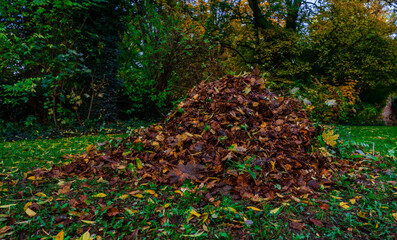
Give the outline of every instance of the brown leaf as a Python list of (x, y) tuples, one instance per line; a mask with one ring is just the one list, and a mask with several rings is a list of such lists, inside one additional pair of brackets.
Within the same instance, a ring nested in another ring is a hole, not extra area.
[(172, 169), (167, 175), (168, 178), (170, 178), (171, 183), (179, 182), (182, 183), (186, 180), (188, 179), (192, 180), (196, 180), (200, 177), (200, 173), (204, 168), (203, 166), (194, 162), (190, 162), (185, 165), (182, 164), (178, 164), (177, 168)]
[(301, 231), (305, 226), (305, 224), (304, 223), (300, 223), (293, 221), (291, 221), (289, 225), (291, 228), (296, 230)]
[(327, 211), (329, 210), (329, 205), (325, 203), (322, 203), (324, 204), (320, 205), (320, 209)]
[(311, 222), (316, 226), (323, 226), (323, 223), (319, 220), (311, 218), (309, 218), (310, 223)]
[(12, 227), (10, 226), (4, 226), (4, 227), (0, 229), (0, 234), (2, 234), (10, 230), (12, 230)]
[(110, 207), (107, 211), (107, 215), (110, 217), (114, 216), (118, 214), (119, 214), (120, 211), (116, 208), (114, 207)]

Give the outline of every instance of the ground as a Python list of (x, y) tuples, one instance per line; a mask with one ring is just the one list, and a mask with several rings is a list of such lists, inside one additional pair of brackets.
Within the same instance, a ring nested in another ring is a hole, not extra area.
[[(69, 177), (36, 179), (28, 172), (37, 167), (49, 167), (53, 164), (62, 164), (73, 159), (72, 155), (89, 151), (89, 146), (106, 140), (113, 144), (117, 144), (117, 139), (126, 135), (108, 136), (88, 136), (51, 140), (43, 140), (0, 143), (1, 172), (0, 177), (0, 239), (7, 239), (78, 239), (134, 239), (179, 238), (219, 239), (395, 239), (397, 224), (397, 171), (396, 167), (397, 145), (397, 127), (358, 127), (338, 126), (337, 131), (340, 135), (337, 151), (349, 161), (355, 161), (356, 168), (336, 176), (334, 185), (320, 189), (321, 197), (313, 198), (309, 195), (303, 195), (293, 199), (282, 195), (273, 200), (267, 200), (260, 197), (249, 200), (234, 200), (229, 196), (209, 196), (205, 185), (196, 186), (187, 182), (181, 187), (163, 185), (153, 182), (125, 181), (118, 179), (110, 181), (93, 177), (89, 178)], [(356, 157), (348, 158), (352, 152), (357, 152)]]

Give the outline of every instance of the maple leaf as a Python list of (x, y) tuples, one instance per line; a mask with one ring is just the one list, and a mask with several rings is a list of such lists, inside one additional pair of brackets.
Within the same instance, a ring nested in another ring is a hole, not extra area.
[(178, 164), (178, 166), (170, 171), (167, 175), (167, 177), (169, 177), (171, 181), (171, 183), (179, 182), (183, 182), (187, 179), (195, 180), (199, 178), (200, 176), (200, 172), (204, 170), (204, 167), (201, 165), (191, 161), (186, 164), (187, 165), (182, 164)]
[(336, 141), (337, 140), (339, 136), (338, 134), (334, 134), (334, 132), (335, 131), (331, 130), (326, 132), (324, 131), (322, 134), (322, 138), (323, 140), (327, 145), (334, 146), (337, 144)]

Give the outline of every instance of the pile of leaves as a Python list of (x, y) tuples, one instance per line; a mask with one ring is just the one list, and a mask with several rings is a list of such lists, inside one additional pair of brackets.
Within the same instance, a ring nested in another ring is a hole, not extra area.
[(218, 81), (207, 83), (203, 82), (189, 92), (186, 99), (179, 104), (177, 108), (164, 122), (145, 129), (137, 130), (135, 135), (122, 140), (117, 146), (100, 152), (93, 147), (88, 150), (86, 155), (63, 166), (54, 166), (50, 171), (36, 170), (33, 174), (41, 176), (46, 175), (54, 177), (69, 175), (77, 175), (83, 177), (100, 177), (111, 182), (121, 181), (133, 178), (142, 181), (156, 181), (167, 184), (183, 184), (187, 179), (210, 189), (210, 193), (206, 195), (207, 200), (218, 194), (230, 194), (233, 198), (268, 199), (301, 196), (307, 194), (317, 195), (315, 191), (332, 183), (331, 178), (337, 164), (331, 164), (332, 159), (325, 153), (314, 149), (312, 142), (316, 139), (320, 132), (307, 117), (305, 111), (298, 100), (273, 94), (266, 87), (263, 79), (252, 76), (244, 76), (238, 77), (228, 76)]

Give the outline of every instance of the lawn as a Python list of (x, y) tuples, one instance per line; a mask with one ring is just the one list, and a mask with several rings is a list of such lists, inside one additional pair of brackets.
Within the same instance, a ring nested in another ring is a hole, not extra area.
[[(71, 177), (37, 179), (27, 173), (38, 167), (50, 168), (52, 164), (63, 164), (71, 160), (73, 154), (83, 154), (91, 149), (93, 145), (106, 141), (117, 142), (116, 138), (124, 135), (109, 136), (103, 135), (58, 139), (0, 143), (0, 239), (90, 239), (175, 239), (186, 238), (209, 239), (395, 239), (397, 226), (397, 127), (356, 127), (340, 126), (336, 128), (340, 134), (338, 152), (351, 161), (357, 161), (357, 167), (337, 176), (334, 185), (320, 190), (321, 196), (313, 199), (310, 195), (303, 195), (293, 199), (282, 195), (271, 201), (259, 198), (255, 201), (234, 200), (227, 196), (219, 196), (209, 197), (205, 186), (197, 186), (187, 183), (181, 187), (166, 186), (152, 182), (142, 184), (138, 181), (107, 181), (103, 179)], [(352, 151), (356, 153), (356, 157), (350, 158)]]

